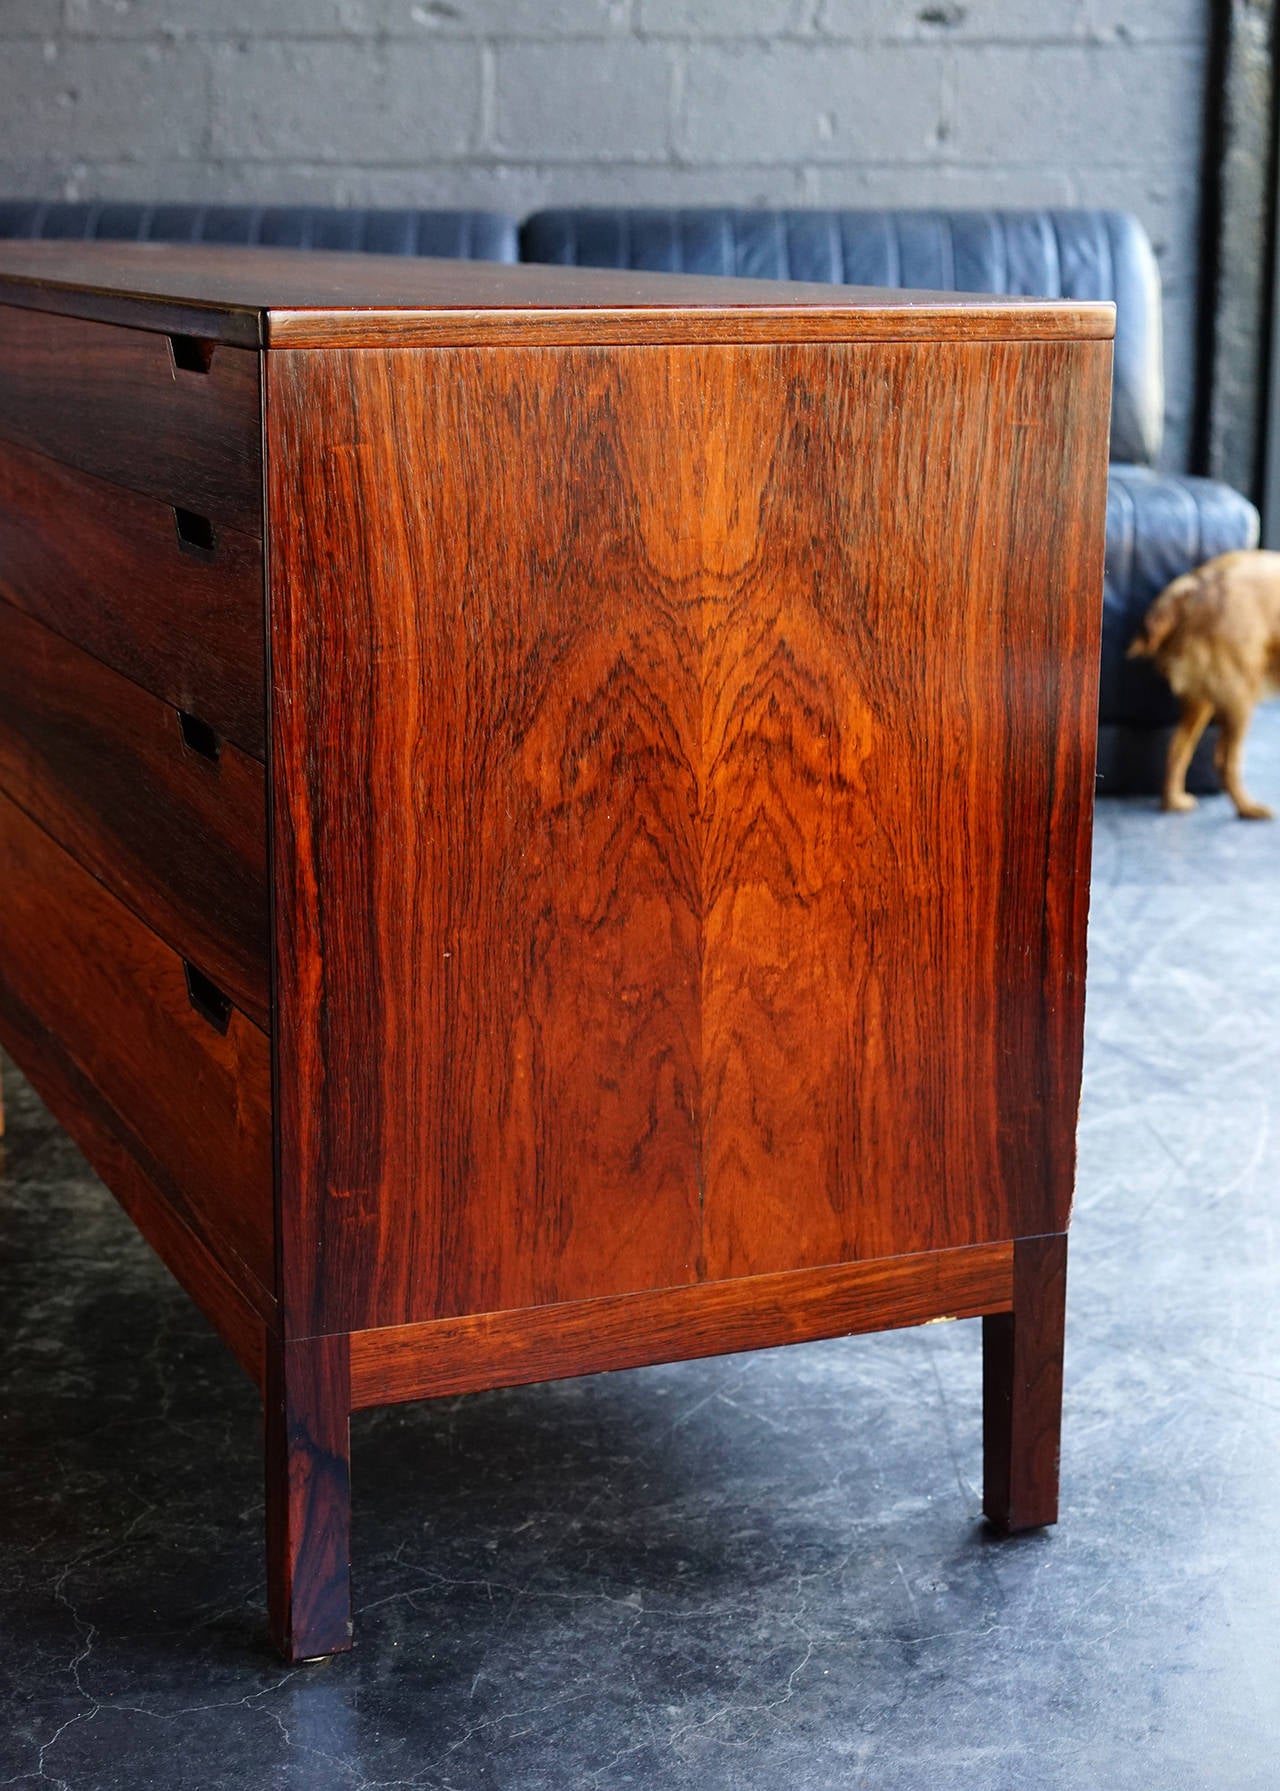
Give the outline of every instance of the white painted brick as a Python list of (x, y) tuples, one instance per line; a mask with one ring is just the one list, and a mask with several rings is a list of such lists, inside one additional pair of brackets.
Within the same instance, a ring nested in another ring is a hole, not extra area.
[(746, 206), (781, 207), (802, 204), (802, 170), (775, 166), (736, 171), (729, 193), (722, 169), (620, 164), (609, 167), (586, 167), (504, 168), (504, 193), (512, 194), (512, 204), (521, 212), (552, 206), (576, 205), (675, 206), (710, 206), (729, 202)]
[(13, 156), (48, 146), (68, 163), (78, 158), (149, 162), (155, 169), (204, 151), (207, 144), (210, 106), (207, 67), (198, 55), (159, 45), (122, 45), (75, 46), (50, 54), (44, 45), (14, 43), (0, 57), (0, 155)]
[[(224, 162), (214, 170), (197, 163), (182, 172), (180, 198), (215, 201), (228, 196), (239, 202), (291, 202), (344, 205), (478, 207), (520, 216), (552, 204), (705, 205), (724, 202), (725, 182), (721, 171), (638, 164), (579, 166), (574, 164), (480, 163), (469, 161), (421, 164), (412, 168), (317, 168), (309, 164)], [(741, 204), (785, 206), (803, 203), (800, 170), (762, 169), (740, 181), (736, 199)], [(120, 197), (146, 197), (151, 190), (138, 185), (134, 170), (110, 169), (103, 190)]]
[[(33, 197), (55, 199), (80, 197), (75, 185), (77, 173), (87, 172), (83, 164), (72, 164), (46, 154), (15, 154), (0, 155), (0, 193), (10, 197)], [(95, 164), (91, 174), (95, 182), (99, 177), (99, 167)]]
[(668, 151), (671, 72), (667, 54), (660, 46), (624, 43), (500, 46), (497, 65), (495, 150), (498, 155), (605, 164), (617, 160), (663, 159)]
[[(0, 193), (54, 197), (97, 197), (144, 200), (157, 196), (192, 202), (331, 204), (341, 206), (481, 207), (519, 216), (549, 205), (612, 204), (708, 205), (725, 202), (725, 177), (719, 170), (628, 164), (605, 166), (464, 161), (416, 163), (413, 167), (321, 165), (310, 162), (243, 161), (228, 158), (177, 163), (158, 180), (153, 163), (104, 162), (69, 170), (53, 160), (10, 158), (0, 163)], [(765, 167), (739, 179), (736, 203), (780, 207), (804, 203), (801, 170)]]
[(1088, 33), (1087, 0), (907, 0), (824, 0), (818, 16), (820, 32), (833, 38), (868, 43), (880, 41), (909, 40), (935, 43), (960, 42), (1049, 42), (1085, 38)]
[(943, 97), (943, 55), (930, 48), (907, 46), (862, 50), (777, 43), (764, 51), (734, 45), (690, 49), (677, 141), (684, 160), (724, 165), (734, 163), (920, 161), (938, 156)]
[(61, 8), (58, 0), (0, 0), (0, 38), (43, 37), (53, 35), (60, 24)]
[(146, 202), (159, 198), (186, 203), (295, 203), (340, 204), (346, 202), (338, 196), (344, 176), (342, 169), (293, 168), (275, 163), (241, 163), (203, 158), (170, 165), (159, 178), (154, 163), (95, 162), (90, 169), (82, 163), (64, 178), (64, 191), (48, 193), (50, 197), (91, 198)]
[(1210, 0), (1084, 0), (1090, 33), (1102, 39), (1126, 42), (1155, 41), (1203, 44), (1209, 35)]
[(467, 45), (393, 46), (267, 42), (244, 47), (219, 45), (213, 52), (213, 152), (243, 160), (309, 160), (319, 163), (381, 163), (416, 164), (425, 159), (459, 156), (474, 146), (479, 123), (480, 65), (478, 49)]
[(804, 170), (801, 205), (860, 208), (937, 207), (953, 209), (1022, 209), (1075, 204), (1070, 176), (1062, 168), (1032, 166), (1005, 168), (890, 164), (846, 167), (818, 166)]
[(365, 0), (66, 0), (67, 29), (73, 35), (90, 37), (167, 38), (251, 38), (281, 34), (294, 37), (325, 36), (371, 31), (376, 13)]
[(548, 40), (605, 37), (625, 32), (630, 22), (632, 0), (369, 0), (378, 7), (380, 29), (399, 34), (434, 32), (439, 34), (508, 39)]
[(763, 37), (812, 31), (815, 11), (814, 0), (638, 0), (637, 26), (643, 33), (688, 38)]
[[(337, 36), (417, 38), (443, 36), (475, 39), (493, 37), (544, 39), (606, 36), (626, 30), (632, 0), (421, 0), (66, 0), (68, 29), (75, 34), (95, 36), (190, 36), (210, 38), (281, 37), (300, 39)], [(19, 0), (23, 6), (36, 6), (42, 0)]]
[(955, 55), (951, 153), (959, 161), (1012, 164), (1030, 161), (1076, 169), (1106, 164), (1136, 167), (1194, 168), (1199, 166), (1204, 72), (1203, 58), (1193, 49), (1177, 46), (1094, 45), (1078, 47), (957, 49)]

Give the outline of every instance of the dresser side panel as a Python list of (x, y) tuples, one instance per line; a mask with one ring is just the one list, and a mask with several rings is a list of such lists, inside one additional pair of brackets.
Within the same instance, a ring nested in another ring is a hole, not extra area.
[(730, 347), (272, 350), (266, 363), (280, 1196), (285, 1327), (293, 1334), (400, 1324), (986, 1243), (1063, 1228), (1069, 1216), (1079, 1078), (1106, 461), (1108, 343), (914, 343)]

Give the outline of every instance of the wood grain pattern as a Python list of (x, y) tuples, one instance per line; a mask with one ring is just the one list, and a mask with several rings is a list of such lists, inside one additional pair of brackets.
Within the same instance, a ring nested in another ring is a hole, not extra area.
[(303, 1660), (351, 1648), (348, 1343), (344, 1336), (282, 1344), (274, 1341), (268, 1352), (264, 1405), (269, 1616), (273, 1642), (287, 1660)]
[(966, 1318), (1007, 1309), (1011, 1302), (1013, 1245), (1005, 1243), (832, 1268), (800, 1271), (584, 1302), (354, 1333), (349, 1340), (352, 1408), (571, 1376), (920, 1324), (942, 1317)]
[(1104, 303), (878, 289), (708, 276), (218, 246), (34, 241), (0, 243), (0, 299), (11, 305), (74, 313), (147, 328), (190, 331), (226, 341), (289, 347), (589, 343), (954, 339), (971, 340), (1108, 339), (1114, 334), (1114, 306)]
[(240, 1288), (274, 1293), (269, 1041), (261, 1031), (234, 1009), (224, 1036), (192, 1009), (182, 959), (8, 799), (0, 796), (0, 982), (11, 1001), (52, 1034), (116, 1117), (115, 1132)]
[(0, 440), (0, 595), (170, 704), (202, 715), (214, 728), (256, 758), (265, 757), (264, 593), (261, 543), (250, 535), (218, 528), (212, 552), (185, 551), (180, 543), (174, 509)]
[(5, 602), (0, 601), (0, 787), (181, 954), (195, 961), (264, 1030), (269, 1024), (266, 816), (263, 767), (225, 742), (213, 761), (184, 744), (178, 713)]
[(228, 1274), (153, 1176), (157, 1170), (55, 1037), (0, 983), (0, 1041), (38, 1094), (172, 1274), (204, 1314), (256, 1385), (263, 1386), (267, 1326), (274, 1319), (275, 1303), (266, 1290), (250, 1280), (241, 1285)]
[(219, 346), (205, 372), (178, 367), (167, 335), (0, 305), (0, 437), (95, 475), (210, 518), (217, 524), (262, 536), (259, 374), (257, 353)]
[(837, 347), (279, 352), (267, 356), (272, 612), (284, 1320), (290, 1332), (366, 1328), (956, 1247), (1062, 1228), (1070, 1205), (1079, 1078), (1109, 370), (1106, 344), (913, 344)]
[(983, 1319), (984, 1512), (998, 1530), (1013, 1532), (1057, 1523), (1067, 1260), (1066, 1234), (1018, 1239), (1014, 1249), (1012, 1311)]

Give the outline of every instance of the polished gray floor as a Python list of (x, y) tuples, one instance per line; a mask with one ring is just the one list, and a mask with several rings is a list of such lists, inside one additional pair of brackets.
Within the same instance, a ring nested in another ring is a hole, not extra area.
[[(251, 1389), (21, 1082), (7, 1072), (10, 1125), (0, 1186), (0, 1276), (4, 1313), (0, 1781), (81, 1790), (576, 1791), (578, 1787), (794, 1791), (1277, 1791), (1280, 1767), (1280, 825), (1240, 824), (1217, 798), (1188, 818), (1161, 816), (1145, 801), (1103, 804), (1097, 831), (1087, 1070), (1070, 1298), (1063, 1521), (1056, 1531), (1000, 1544), (979, 1523), (978, 1326), (965, 1323), (362, 1415), (354, 1427), (358, 1650), (328, 1665), (287, 1671), (264, 1645), (256, 1409)], [(1280, 711), (1262, 717), (1250, 760), (1258, 795), (1280, 802)]]

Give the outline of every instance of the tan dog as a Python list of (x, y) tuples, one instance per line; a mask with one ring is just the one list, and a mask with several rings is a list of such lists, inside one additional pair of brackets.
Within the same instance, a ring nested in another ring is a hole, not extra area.
[(1197, 800), (1185, 790), (1185, 776), (1195, 748), (1208, 723), (1216, 714), (1222, 727), (1214, 762), (1241, 819), (1271, 819), (1273, 811), (1249, 798), (1242, 781), (1243, 740), (1257, 701), (1280, 692), (1280, 552), (1236, 551), (1216, 558), (1171, 582), (1148, 610), (1141, 632), (1128, 648), (1128, 657), (1151, 657), (1182, 703), (1181, 718), (1170, 744), (1163, 793), (1163, 808), (1183, 812), (1194, 808)]

